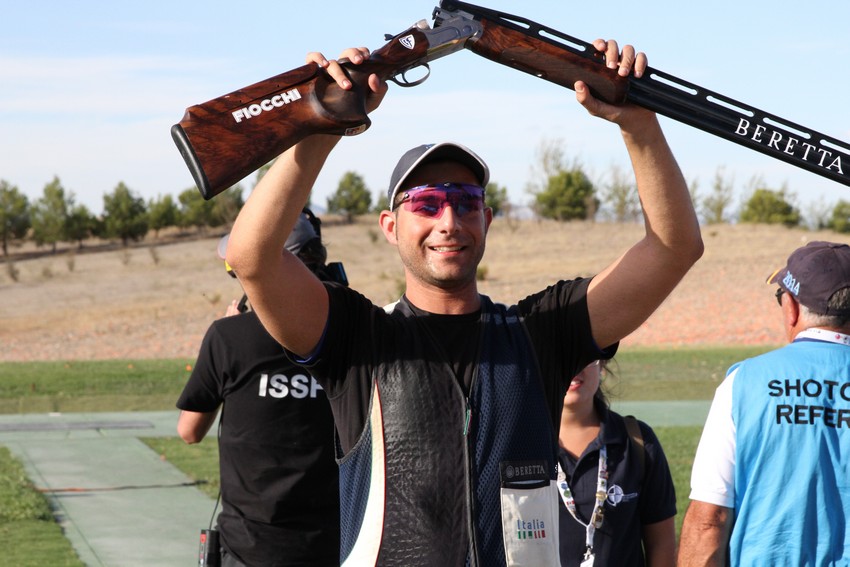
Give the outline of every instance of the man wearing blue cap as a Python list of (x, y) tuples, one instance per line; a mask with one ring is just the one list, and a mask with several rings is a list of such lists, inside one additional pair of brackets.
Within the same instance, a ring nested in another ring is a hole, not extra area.
[[(352, 290), (325, 287), (291, 256), (278, 252), (324, 163), (340, 137), (314, 134), (282, 154), (253, 192), (234, 225), (227, 257), (270, 333), (321, 382), (331, 403), (340, 443), (341, 556), (345, 565), (459, 566), (558, 565), (557, 492), (555, 485), (556, 440), (564, 394), (571, 377), (593, 360), (613, 357), (618, 341), (638, 327), (657, 308), (702, 253), (702, 242), (688, 189), (653, 112), (632, 105), (612, 106), (595, 99), (581, 80), (575, 84), (577, 100), (591, 113), (617, 125), (631, 157), (646, 218), (646, 236), (596, 277), (562, 280), (512, 306), (499, 305), (478, 292), (476, 274), (493, 214), (483, 201), (490, 170), (478, 155), (459, 143), (420, 145), (403, 155), (392, 173), (388, 189), (389, 207), (378, 220), (386, 240), (397, 249), (405, 271), (406, 293), (397, 303), (382, 309)], [(595, 44), (621, 76), (644, 73), (647, 58), (630, 46), (599, 40)], [(343, 90), (352, 84), (339, 63), (312, 52), (307, 60), (324, 68)], [(367, 110), (376, 109), (388, 87), (375, 75), (368, 77)], [(370, 57), (367, 49), (347, 49), (342, 55), (356, 65)], [(585, 565), (594, 560), (589, 548)]]
[(847, 565), (850, 561), (850, 360), (850, 245), (817, 241), (793, 251), (784, 267), (768, 277), (768, 283), (777, 285), (776, 297), (780, 307), (784, 330), (790, 345), (733, 365), (716, 392), (694, 460), (691, 483), (691, 501), (683, 524), (678, 563), (680, 567), (705, 566)]

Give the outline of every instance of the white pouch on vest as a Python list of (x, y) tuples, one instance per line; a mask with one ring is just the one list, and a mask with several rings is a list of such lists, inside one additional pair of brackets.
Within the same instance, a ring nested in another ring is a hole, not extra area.
[(506, 558), (507, 567), (546, 567), (559, 565), (558, 493), (555, 481), (550, 480), (545, 461), (500, 462), (501, 484), (500, 494), (503, 535)]

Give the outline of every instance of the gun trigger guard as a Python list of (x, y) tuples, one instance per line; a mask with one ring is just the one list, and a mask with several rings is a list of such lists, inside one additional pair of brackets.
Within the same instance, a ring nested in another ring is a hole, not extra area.
[(410, 69), (405, 70), (400, 74), (401, 80), (398, 79), (397, 76), (390, 77), (388, 80), (398, 85), (398, 86), (407, 88), (416, 86), (423, 83), (424, 81), (428, 79), (431, 73), (429, 63), (424, 63), (413, 68), (426, 67), (427, 73), (422, 77), (412, 82), (407, 79), (406, 74)]

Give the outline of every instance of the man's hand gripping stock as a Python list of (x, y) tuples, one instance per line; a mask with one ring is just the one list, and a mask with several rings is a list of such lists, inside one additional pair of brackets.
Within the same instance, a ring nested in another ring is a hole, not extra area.
[[(340, 63), (345, 60), (357, 65), (366, 61), (370, 55), (370, 50), (364, 46), (357, 48), (349, 48), (343, 51), (338, 60), (328, 60), (321, 52), (309, 52), (306, 57), (306, 63), (313, 63), (326, 70), (331, 77), (335, 80), (339, 87), (345, 90), (351, 90), (354, 85)], [(388, 90), (388, 83), (380, 78), (375, 74), (371, 74), (368, 78), (367, 85), (369, 90), (365, 95), (365, 104), (367, 113), (370, 113), (378, 107)]]

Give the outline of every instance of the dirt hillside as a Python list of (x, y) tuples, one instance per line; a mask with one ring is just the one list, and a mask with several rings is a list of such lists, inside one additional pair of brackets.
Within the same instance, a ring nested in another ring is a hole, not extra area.
[[(223, 314), (229, 300), (242, 297), (238, 282), (228, 276), (216, 254), (219, 234), (205, 238), (165, 243), (152, 238), (127, 250), (82, 253), (64, 250), (48, 256), (5, 263), (0, 273), (0, 361), (106, 359), (115, 358), (194, 357), (207, 326)], [(763, 284), (767, 275), (780, 266), (791, 250), (810, 240), (836, 240), (850, 243), (849, 236), (761, 225), (703, 227), (706, 254), (650, 320), (623, 342), (623, 346), (780, 344), (782, 340), (772, 288)], [(540, 289), (559, 278), (595, 274), (642, 236), (642, 226), (601, 223), (509, 222), (498, 218), (492, 228), (481, 270), (486, 273), (479, 290), (498, 301), (510, 302)], [(329, 261), (343, 261), (352, 286), (380, 305), (395, 299), (403, 289), (403, 275), (395, 250), (381, 237), (374, 217), (364, 217), (351, 226), (326, 222), (322, 230), (329, 249)]]

